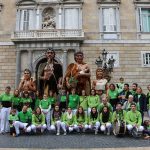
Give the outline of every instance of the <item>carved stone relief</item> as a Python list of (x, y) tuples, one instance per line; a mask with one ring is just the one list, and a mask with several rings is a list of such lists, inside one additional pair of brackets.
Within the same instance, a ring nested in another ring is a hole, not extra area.
[(56, 27), (56, 13), (54, 9), (50, 7), (45, 9), (44, 10), (42, 16), (43, 20), (42, 25), (42, 29), (55, 29)]

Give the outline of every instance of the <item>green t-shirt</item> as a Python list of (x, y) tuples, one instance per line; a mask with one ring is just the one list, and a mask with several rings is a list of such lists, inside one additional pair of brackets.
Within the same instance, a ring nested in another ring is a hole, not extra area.
[(48, 99), (46, 100), (42, 99), (40, 102), (41, 109), (48, 109), (51, 104), (49, 100)]
[(124, 110), (120, 110), (122, 111), (117, 111), (113, 112), (112, 121), (113, 122), (117, 121), (115, 120), (126, 121), (126, 111)]
[(60, 98), (60, 102), (66, 102), (67, 98), (67, 96), (66, 95), (62, 95)]
[(97, 95), (94, 96), (90, 95), (92, 96), (88, 96), (88, 104), (89, 108), (96, 107), (97, 108), (98, 107), (100, 103), (99, 96)]
[(13, 106), (18, 106), (20, 104), (21, 100), (21, 99), (22, 98), (13, 96), (12, 98), (12, 102)]
[(56, 101), (55, 97), (49, 97), (48, 100), (50, 103), (51, 104), (55, 104), (56, 102)]
[(0, 95), (0, 103), (2, 101), (3, 102), (7, 101), (12, 102), (12, 96), (13, 95), (4, 93)]
[(86, 114), (83, 118), (79, 113), (79, 117), (78, 118), (76, 114), (75, 117), (75, 124), (77, 125), (81, 125), (79, 124), (83, 125), (86, 125), (88, 120), (87, 117), (87, 116)]
[(19, 122), (20, 121), (24, 123), (26, 123), (31, 122), (32, 118), (32, 117), (31, 113), (27, 111), (28, 112), (23, 113), (22, 111), (18, 113)]
[(40, 99), (38, 98), (37, 97), (35, 101), (35, 105), (34, 109), (36, 110), (36, 108), (38, 108), (40, 104)]
[(127, 123), (133, 125), (137, 124), (139, 127), (142, 123), (142, 117), (140, 112), (138, 111), (133, 112), (132, 110), (130, 111), (128, 111), (126, 115), (126, 119)]
[(118, 91), (116, 90), (112, 91), (114, 90), (109, 90), (108, 93), (109, 98), (112, 99), (116, 99), (118, 96)]
[(44, 114), (36, 115), (38, 114), (33, 114), (32, 117), (32, 124), (36, 126), (39, 125), (44, 125), (45, 123), (45, 115)]
[(18, 116), (16, 115), (14, 115), (10, 114), (9, 117), (9, 121), (10, 125), (9, 123), (10, 127), (13, 127), (13, 122), (18, 120)]
[(85, 112), (88, 108), (88, 96), (81, 96), (79, 97), (80, 101), (80, 106), (82, 106)]
[(71, 126), (72, 125), (73, 127), (74, 123), (74, 115), (72, 114), (69, 115), (67, 111), (66, 113), (63, 114), (63, 121), (67, 126)]
[(69, 107), (72, 109), (77, 109), (79, 102), (79, 96), (75, 94), (76, 95), (69, 95)]
[(32, 103), (32, 99), (30, 98), (21, 98), (21, 101), (23, 104), (28, 103)]

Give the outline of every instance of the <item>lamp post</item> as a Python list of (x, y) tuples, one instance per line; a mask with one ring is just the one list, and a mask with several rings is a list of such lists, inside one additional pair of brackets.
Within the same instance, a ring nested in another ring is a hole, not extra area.
[(110, 81), (111, 77), (110, 75), (112, 71), (113, 73), (113, 71), (115, 60), (112, 55), (111, 58), (108, 59), (107, 57), (109, 52), (107, 52), (104, 48), (103, 50), (99, 57), (97, 58), (99, 59), (96, 59), (95, 63), (99, 69), (100, 68), (101, 68), (106, 76), (110, 78), (109, 79)]

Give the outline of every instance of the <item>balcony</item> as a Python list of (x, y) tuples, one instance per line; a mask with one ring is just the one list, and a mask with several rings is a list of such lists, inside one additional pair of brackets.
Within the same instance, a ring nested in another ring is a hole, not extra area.
[(71, 41), (69, 40), (83, 41), (84, 39), (84, 34), (83, 30), (79, 29), (53, 29), (55, 30), (51, 29), (53, 30), (37, 30), (21, 31), (15, 31), (11, 36), (12, 41), (16, 42), (27, 41), (64, 41), (68, 40)]

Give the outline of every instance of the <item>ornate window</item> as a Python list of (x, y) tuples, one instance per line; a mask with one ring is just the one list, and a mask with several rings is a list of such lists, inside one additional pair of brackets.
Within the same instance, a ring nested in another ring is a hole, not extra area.
[(99, 18), (100, 18), (99, 20), (101, 36), (102, 39), (120, 39), (120, 33), (119, 35), (120, 29), (120, 23), (119, 12), (119, 8), (120, 0), (100, 0), (96, 1), (98, 2), (100, 12), (99, 10)]
[(136, 10), (136, 16), (137, 26), (138, 38), (143, 39), (150, 39), (150, 1), (148, 0), (134, 0), (134, 2)]

